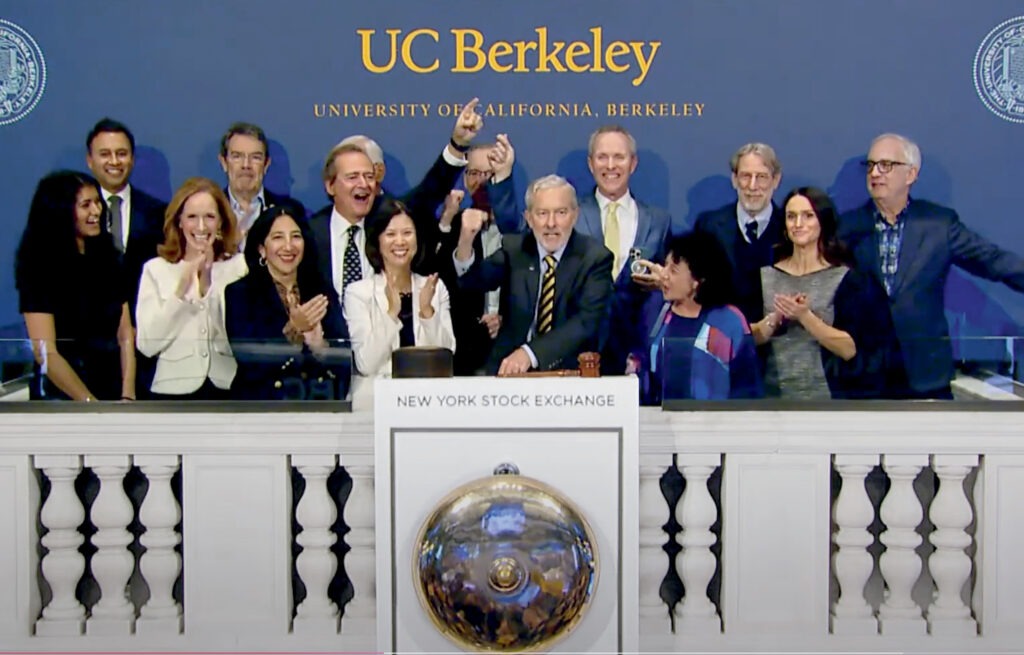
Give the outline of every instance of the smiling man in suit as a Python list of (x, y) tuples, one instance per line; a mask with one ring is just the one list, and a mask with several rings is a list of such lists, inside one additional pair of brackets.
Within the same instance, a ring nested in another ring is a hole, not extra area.
[(525, 218), (530, 232), (503, 236), (503, 247), (483, 261), (476, 259), (472, 243), (487, 217), (482, 210), (470, 209), (463, 212), (459, 241), (452, 258), (460, 287), (488, 291), (500, 287), (502, 324), (495, 341), (487, 371), (501, 376), (522, 374), (531, 369), (545, 370), (576, 367), (579, 353), (599, 350), (605, 333), (612, 292), (612, 255), (598, 240), (574, 230), (579, 214), (575, 189), (564, 179), (554, 174), (533, 181), (527, 192)]
[(772, 264), (774, 247), (782, 237), (785, 222), (783, 209), (774, 204), (773, 195), (781, 182), (782, 168), (774, 149), (764, 143), (748, 143), (739, 148), (730, 158), (731, 182), (737, 193), (737, 201), (714, 210), (702, 213), (696, 219), (695, 230), (714, 236), (723, 247), (730, 261), (733, 273), (733, 303), (741, 310), (750, 325), (764, 318), (761, 288), (760, 268)]
[(111, 234), (117, 249), (122, 253), (131, 300), (131, 315), (134, 321), (134, 306), (142, 268), (145, 262), (157, 255), (156, 249), (163, 240), (163, 227), (166, 204), (130, 185), (129, 180), (134, 167), (135, 141), (134, 135), (124, 124), (110, 118), (102, 118), (88, 133), (86, 141), (86, 164), (101, 185), (103, 198), (108, 209), (106, 231)]
[(613, 280), (613, 297), (610, 305), (609, 332), (601, 360), (603, 373), (621, 375), (625, 372), (632, 326), (639, 320), (641, 311), (652, 290), (658, 287), (659, 282), (655, 276), (647, 274), (634, 275), (631, 271), (631, 261), (641, 259), (661, 263), (664, 259), (672, 219), (666, 210), (649, 205), (633, 196), (630, 189), (630, 180), (638, 165), (637, 145), (633, 136), (621, 125), (605, 125), (591, 134), (588, 145), (588, 167), (594, 178), (595, 189), (580, 198), (579, 219), (575, 230), (601, 241), (614, 257), (611, 273)]
[(882, 134), (873, 140), (865, 163), (867, 186), (872, 199), (866, 205), (840, 216), (839, 235), (851, 249), (858, 267), (875, 275), (886, 289), (910, 388), (907, 395), (912, 398), (952, 399), (950, 383), (954, 374), (948, 324), (944, 312), (945, 285), (951, 266), (955, 265), (975, 275), (1004, 283), (1018, 291), (1024, 291), (1024, 259), (1001, 249), (965, 227), (954, 210), (910, 196), (911, 186), (917, 181), (921, 166), (920, 148), (908, 138), (895, 134)]

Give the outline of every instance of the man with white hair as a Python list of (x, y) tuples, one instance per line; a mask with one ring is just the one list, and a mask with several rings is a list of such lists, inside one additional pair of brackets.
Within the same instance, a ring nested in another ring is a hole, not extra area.
[(575, 191), (568, 181), (555, 174), (534, 181), (527, 190), (524, 217), (530, 230), (524, 233), (504, 235), (502, 248), (480, 262), (476, 257), (472, 243), (488, 216), (479, 209), (468, 209), (463, 212), (458, 244), (452, 258), (460, 287), (481, 290), (501, 289), (502, 323), (494, 344), (487, 370), (500, 376), (522, 374), (531, 369), (545, 370), (576, 367), (579, 353), (600, 350), (607, 331), (608, 310), (612, 295), (612, 255), (600, 241), (574, 230), (580, 212)]
[(945, 285), (951, 266), (955, 265), (980, 277), (1004, 283), (1016, 290), (1024, 292), (1024, 259), (993, 244), (963, 225), (954, 210), (909, 195), (921, 169), (921, 151), (914, 142), (902, 135), (887, 133), (874, 138), (864, 163), (867, 185), (871, 198), (865, 205), (839, 217), (839, 236), (850, 248), (858, 267), (875, 275), (886, 290), (909, 384), (908, 396), (912, 398), (952, 399), (950, 383), (953, 376), (953, 365), (948, 326), (944, 312)]

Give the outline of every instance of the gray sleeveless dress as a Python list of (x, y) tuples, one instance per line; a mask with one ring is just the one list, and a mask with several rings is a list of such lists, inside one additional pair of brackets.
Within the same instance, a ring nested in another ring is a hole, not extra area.
[[(797, 321), (786, 321), (775, 333), (769, 344), (769, 354), (765, 375), (765, 389), (768, 396), (797, 400), (831, 399), (822, 363), (821, 346)], [(801, 276), (794, 276), (771, 266), (761, 268), (762, 291), (765, 316), (774, 310), (774, 295), (779, 294), (790, 295), (800, 293), (807, 294), (811, 311), (826, 324), (832, 325), (834, 321), (834, 302), (836, 291), (849, 270), (846, 266), (837, 266)]]

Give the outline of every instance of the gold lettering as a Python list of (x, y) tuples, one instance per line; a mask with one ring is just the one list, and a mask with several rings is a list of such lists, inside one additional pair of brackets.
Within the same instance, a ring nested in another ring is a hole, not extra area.
[(628, 54), (630, 50), (628, 44), (622, 41), (615, 41), (610, 43), (605, 53), (605, 60), (608, 70), (619, 73), (629, 70), (629, 64), (621, 64), (615, 61), (615, 58), (625, 54)]
[(328, 110), (329, 108), (329, 116), (337, 117), (340, 116), (340, 111), (341, 107), (337, 104), (330, 104)]
[(533, 42), (517, 41), (512, 44), (516, 47), (517, 63), (516, 68), (512, 71), (517, 73), (526, 72), (530, 72), (530, 69), (526, 65), (525, 60), (526, 52), (530, 50), (537, 50), (537, 43)]
[(322, 103), (313, 105), (314, 117), (319, 118), (323, 118), (326, 114), (326, 104)]
[(416, 38), (423, 35), (431, 37), (436, 45), (439, 40), (439, 34), (434, 30), (425, 28), (421, 28), (412, 31), (403, 39), (402, 48), (402, 56), (403, 62), (408, 69), (414, 73), (423, 74), (433, 72), (439, 68), (439, 61), (436, 57), (432, 63), (424, 67), (417, 65), (412, 55), (412, 45)]
[(588, 44), (582, 41), (574, 41), (567, 46), (565, 54), (566, 65), (570, 71), (577, 73), (587, 72), (589, 68), (588, 64), (577, 64), (575, 60), (577, 56), (590, 55), (590, 48)]
[(655, 117), (656, 115), (654, 105), (648, 102), (645, 106), (645, 117)]
[(438, 107), (438, 115), (442, 117), (447, 117), (451, 115), (452, 108), (450, 104), (440, 104)]
[(673, 103), (670, 108), (669, 104), (663, 102), (659, 104), (659, 115), (663, 117), (667, 115), (674, 115), (675, 111), (675, 104)]
[[(487, 62), (482, 46), (484, 41), (482, 33), (478, 30), (454, 28), (450, 30), (456, 40), (455, 65), (450, 71), (454, 73), (474, 73), (483, 69)], [(476, 57), (476, 64), (470, 68), (466, 64), (466, 54), (471, 54)], [(473, 45), (466, 45), (466, 36), (471, 36), (473, 40)]]
[(683, 116), (691, 116), (692, 114), (692, 104), (690, 103), (684, 103), (683, 106)]
[(549, 117), (555, 117), (555, 108), (553, 103), (547, 103), (545, 106), (544, 116)]
[(392, 70), (395, 64), (397, 55), (397, 35), (401, 33), (401, 29), (388, 29), (384, 32), (390, 36), (390, 58), (387, 64), (380, 66), (373, 64), (371, 53), (371, 39), (376, 30), (372, 29), (361, 29), (357, 31), (361, 38), (362, 64), (367, 71), (377, 74), (382, 74)]
[(592, 35), (594, 44), (593, 49), (593, 63), (591, 68), (591, 72), (600, 73), (606, 72), (602, 66), (601, 57), (603, 38), (603, 32), (601, 27), (595, 27), (590, 29)]
[(430, 106), (428, 103), (420, 103), (420, 109), (421, 107), (423, 114), (421, 114), (425, 117), (429, 114), (429, 110)]
[(558, 55), (565, 46), (565, 42), (559, 41), (553, 42), (554, 49), (548, 53), (548, 33), (546, 27), (538, 27), (535, 30), (538, 35), (538, 65), (536, 69), (537, 72), (550, 72), (549, 63), (556, 72), (566, 72), (566, 68), (562, 64), (558, 58)]
[(643, 83), (649, 71), (654, 58), (661, 45), (661, 41), (651, 41), (649, 44), (651, 48), (650, 55), (646, 60), (643, 55), (643, 50), (644, 42), (630, 42), (638, 64), (640, 69), (640, 73), (632, 82), (632, 86), (638, 86)]
[(703, 110), (706, 104), (702, 103), (695, 103), (695, 107), (697, 111), (697, 114), (699, 117), (703, 115)]
[(514, 69), (512, 64), (500, 64), (497, 58), (506, 56), (513, 53), (513, 47), (508, 41), (497, 41), (490, 48), (488, 54), (488, 65), (494, 71), (500, 73), (506, 73)]
[(642, 106), (638, 103), (631, 103), (631, 111), (630, 115), (634, 117), (641, 116), (642, 114)]

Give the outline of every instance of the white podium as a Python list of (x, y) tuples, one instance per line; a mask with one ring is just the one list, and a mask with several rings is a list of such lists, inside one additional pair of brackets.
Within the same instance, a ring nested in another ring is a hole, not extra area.
[(497, 464), (512, 463), (524, 474), (554, 487), (579, 508), (596, 535), (600, 572), (592, 603), (576, 630), (557, 643), (552, 652), (636, 652), (638, 648), (638, 560), (639, 528), (638, 395), (636, 378), (476, 378), (378, 380), (375, 392), (375, 449), (377, 649), (387, 652), (450, 652), (456, 646), (436, 630), (420, 603), (413, 582), (413, 548), (419, 529), (438, 501), (462, 484), (491, 475)]

